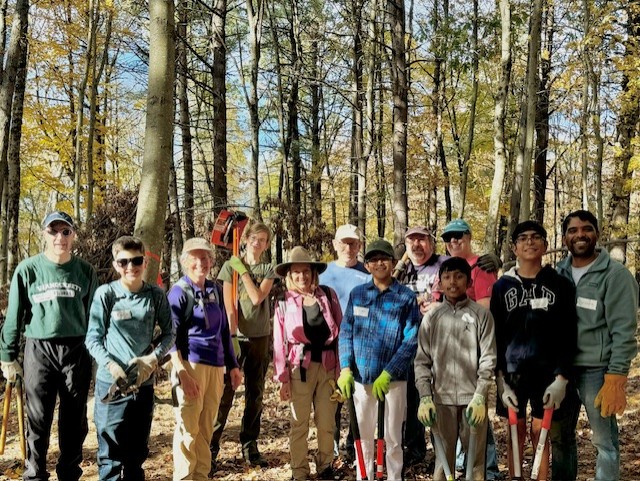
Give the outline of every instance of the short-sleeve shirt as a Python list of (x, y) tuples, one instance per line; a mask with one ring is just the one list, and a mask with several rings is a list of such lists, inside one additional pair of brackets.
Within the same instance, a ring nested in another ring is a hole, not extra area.
[(475, 301), (485, 298), (490, 298), (493, 285), (497, 281), (497, 276), (496, 272), (488, 272), (483, 270), (476, 265), (479, 256), (474, 256), (467, 259), (467, 261), (472, 268), (471, 275), (472, 283), (467, 290), (467, 296)]
[[(243, 282), (239, 279), (238, 286), (238, 327), (240, 334), (246, 337), (261, 337), (270, 335), (272, 327), (271, 324), (271, 314), (268, 297), (263, 300), (260, 304), (254, 306), (247, 292)], [(273, 279), (277, 278), (272, 265), (267, 263), (261, 263), (250, 265), (244, 263), (255, 285), (259, 286), (264, 279)], [(218, 280), (225, 282), (232, 282), (233, 273), (233, 269), (227, 260), (222, 267), (218, 276)]]

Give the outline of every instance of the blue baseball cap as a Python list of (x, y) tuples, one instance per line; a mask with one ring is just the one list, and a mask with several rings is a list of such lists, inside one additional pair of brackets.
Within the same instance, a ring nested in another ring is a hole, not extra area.
[(457, 219), (448, 223), (445, 227), (441, 235), (442, 238), (446, 233), (459, 232), (467, 233), (471, 234), (471, 229), (468, 223), (461, 219)]
[(74, 228), (74, 223), (72, 217), (66, 213), (62, 211), (55, 211), (48, 214), (45, 218), (42, 224), (43, 229), (48, 227), (51, 224), (55, 222), (62, 222), (68, 224), (72, 228)]

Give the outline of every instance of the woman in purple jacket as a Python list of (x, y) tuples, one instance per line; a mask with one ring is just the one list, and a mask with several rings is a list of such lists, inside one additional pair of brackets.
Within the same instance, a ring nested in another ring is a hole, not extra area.
[(172, 319), (176, 334), (176, 344), (172, 351), (172, 380), (175, 387), (174, 403), (176, 419), (176, 427), (173, 440), (174, 480), (207, 481), (212, 459), (209, 447), (214, 424), (224, 387), (224, 370), (229, 370), (233, 389), (237, 388), (243, 379), (234, 351), (220, 287), (207, 277), (213, 264), (211, 247), (205, 239), (193, 238), (185, 241), (180, 260), (185, 275), (169, 290), (168, 297)]

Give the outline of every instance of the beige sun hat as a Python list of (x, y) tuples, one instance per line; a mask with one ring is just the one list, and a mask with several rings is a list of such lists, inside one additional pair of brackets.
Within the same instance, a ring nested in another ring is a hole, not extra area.
[(295, 246), (291, 251), (289, 255), (289, 261), (278, 265), (275, 268), (275, 272), (281, 277), (285, 277), (292, 264), (301, 263), (306, 264), (310, 264), (319, 274), (325, 271), (327, 267), (327, 264), (323, 262), (313, 260), (308, 251), (303, 246)]
[(204, 238), (195, 237), (189, 239), (184, 243), (182, 251), (183, 255), (189, 252), (196, 250), (204, 250), (212, 252), (211, 244)]

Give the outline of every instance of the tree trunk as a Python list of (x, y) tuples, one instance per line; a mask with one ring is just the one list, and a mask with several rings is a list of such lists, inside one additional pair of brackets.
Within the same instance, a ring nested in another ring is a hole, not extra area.
[(74, 214), (76, 223), (81, 223), (82, 186), (83, 158), (83, 151), (82, 147), (84, 123), (84, 105), (88, 81), (95, 61), (94, 57), (97, 25), (96, 27), (99, 4), (99, 0), (89, 0), (87, 13), (88, 19), (87, 44), (85, 58), (85, 68), (81, 82), (78, 88), (76, 128), (75, 147), (74, 178)]
[(19, 254), (20, 240), (19, 235), (20, 179), (20, 151), (23, 117), (23, 108), (25, 93), (27, 69), (28, 43), (27, 33), (28, 29), (28, 13), (29, 5), (28, 0), (19, 0), (16, 5), (13, 34), (18, 31), (17, 65), (14, 92), (13, 97), (7, 157), (8, 175), (7, 210), (8, 236), (7, 263), (6, 278), (4, 268), (2, 279), (3, 284), (12, 278), (14, 270), (21, 259)]
[[(107, 16), (104, 42), (101, 46), (102, 52), (99, 69), (97, 63), (97, 50), (96, 41), (94, 37), (93, 46), (94, 50), (92, 56), (94, 60), (91, 67), (92, 72), (91, 79), (91, 86), (89, 103), (90, 107), (90, 112), (88, 128), (87, 153), (87, 196), (86, 203), (87, 219), (93, 214), (95, 182), (94, 167), (94, 142), (97, 132), (98, 90), (99, 85), (106, 65), (111, 37), (114, 12), (113, 8), (107, 7), (106, 12)], [(96, 16), (98, 16), (99, 9), (96, 9)], [(102, 182), (103, 178), (98, 180)]]
[(175, 74), (174, 19), (174, 7), (173, 0), (149, 0), (150, 28), (149, 65), (149, 75), (145, 132), (145, 142), (138, 207), (136, 215), (135, 234), (143, 240), (149, 252), (149, 265), (145, 272), (145, 280), (150, 283), (155, 283), (159, 269), (159, 262), (165, 230), (165, 215), (167, 206), (170, 165), (173, 159), (174, 89)]
[(363, 60), (362, 22), (362, 0), (351, 0), (350, 4), (351, 10), (351, 27), (353, 34), (352, 62), (351, 66), (352, 76), (352, 112), (351, 145), (351, 169), (349, 219), (350, 223), (356, 225), (364, 222), (359, 217), (359, 212), (364, 206), (365, 199), (360, 196), (365, 178), (360, 177), (360, 166), (363, 155)]
[(473, 0), (473, 9), (472, 32), (471, 42), (472, 56), (472, 87), (469, 111), (469, 120), (466, 144), (463, 151), (463, 159), (460, 171), (460, 208), (458, 214), (459, 218), (464, 218), (465, 214), (467, 185), (468, 179), (469, 163), (473, 147), (477, 101), (479, 86), (478, 76), (479, 66), (478, 35), (478, 0)]
[[(617, 129), (617, 139), (618, 147), (615, 153), (614, 160), (616, 172), (612, 193), (610, 208), (610, 239), (626, 239), (628, 235), (629, 212), (630, 206), (630, 185), (634, 170), (629, 166), (634, 153), (633, 141), (638, 131), (638, 120), (640, 116), (640, 89), (634, 80), (637, 74), (635, 67), (639, 53), (640, 41), (640, 6), (638, 2), (629, 2), (626, 7), (627, 13), (627, 36), (625, 42), (624, 60), (623, 65)], [(626, 259), (626, 242), (610, 244), (610, 253), (613, 258), (624, 263)]]
[(227, 176), (227, 152), (226, 148), (227, 134), (226, 93), (226, 55), (227, 55), (225, 30), (226, 20), (227, 0), (215, 0), (212, 10), (211, 28), (212, 34), (211, 45), (213, 57), (211, 93), (212, 93), (212, 155), (214, 164), (213, 173), (214, 186), (213, 191), (213, 208), (215, 216), (228, 205)]
[(484, 252), (497, 252), (497, 233), (499, 225), (499, 213), (505, 175), (507, 155), (506, 147), (505, 124), (507, 109), (507, 102), (510, 83), (512, 62), (511, 47), (511, 6), (509, 0), (500, 0), (499, 5), (502, 31), (501, 32), (501, 76), (495, 102), (493, 128), (494, 126), (494, 173), (486, 223)]
[(310, 44), (309, 63), (311, 84), (309, 87), (311, 95), (310, 115), (311, 131), (311, 172), (309, 181), (311, 208), (311, 222), (320, 230), (322, 223), (322, 194), (321, 185), (322, 171), (324, 164), (322, 151), (320, 143), (320, 113), (322, 93), (319, 59), (319, 45), (318, 38), (319, 32), (312, 26), (313, 31)]
[(12, 252), (17, 250), (17, 227), (20, 187), (20, 175), (19, 154), (20, 132), (22, 125), (22, 105), (25, 87), (24, 81), (27, 46), (28, 12), (29, 6), (28, 0), (17, 0), (6, 55), (3, 59), (5, 67), (0, 78), (0, 163), (2, 194), (2, 237), (0, 241), (0, 278), (4, 285), (7, 281), (9, 272), (14, 266), (10, 266), (9, 257)]
[(552, 64), (551, 59), (553, 52), (553, 43), (555, 24), (553, 1), (547, 5), (546, 11), (545, 32), (545, 44), (543, 53), (540, 60), (540, 73), (539, 86), (537, 90), (537, 104), (535, 125), (536, 141), (534, 172), (534, 217), (541, 225), (544, 221), (547, 178), (547, 159), (549, 139), (550, 97), (551, 88), (550, 81)]
[(247, 97), (247, 101), (249, 113), (251, 136), (251, 161), (250, 192), (251, 198), (250, 203), (253, 217), (257, 219), (262, 219), (261, 210), (259, 188), (259, 161), (260, 147), (259, 143), (260, 127), (261, 123), (259, 117), (258, 92), (258, 75), (261, 52), (262, 28), (264, 13), (264, 0), (246, 0), (246, 7), (249, 26), (249, 39), (251, 59), (250, 68), (250, 78), (251, 84), (249, 93)]
[[(194, 212), (193, 152), (192, 145), (193, 138), (191, 132), (191, 118), (189, 108), (188, 85), (188, 56), (187, 51), (189, 15), (191, 0), (179, 0), (178, 5), (178, 16), (176, 53), (177, 57), (176, 68), (177, 72), (177, 89), (182, 147), (182, 158), (184, 186), (184, 196), (183, 207), (185, 235), (187, 239), (195, 237)], [(182, 231), (179, 236), (174, 236), (174, 244), (182, 246)], [(181, 218), (180, 211), (174, 203), (176, 220), (179, 224)], [(175, 168), (172, 166), (173, 178), (172, 183), (175, 183)], [(176, 226), (181, 230), (181, 224)], [(176, 191), (176, 203), (177, 201), (177, 189)]]
[(393, 241), (394, 246), (402, 245), (408, 222), (408, 204), (406, 175), (407, 157), (408, 90), (407, 79), (407, 69), (405, 39), (405, 15), (404, 0), (389, 0), (387, 4), (391, 34), (392, 51), (391, 58), (391, 72), (393, 103), (393, 183), (394, 187), (393, 206), (393, 228), (394, 232)]

